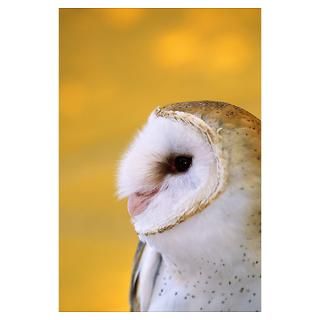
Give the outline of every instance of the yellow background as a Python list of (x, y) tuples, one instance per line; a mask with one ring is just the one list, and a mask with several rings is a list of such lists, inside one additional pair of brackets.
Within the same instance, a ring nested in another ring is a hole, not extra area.
[(127, 311), (131, 265), (137, 240), (127, 214), (125, 201), (119, 202), (115, 196), (115, 182), (117, 162), (134, 134), (142, 125), (154, 107), (173, 102), (208, 99), (226, 101), (242, 107), (260, 117), (260, 9), (60, 9), (60, 311)]

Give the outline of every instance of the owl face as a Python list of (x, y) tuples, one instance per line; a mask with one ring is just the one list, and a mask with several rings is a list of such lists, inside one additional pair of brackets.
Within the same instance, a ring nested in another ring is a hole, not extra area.
[(128, 210), (137, 233), (146, 235), (159, 233), (171, 228), (190, 217), (198, 213), (211, 203), (223, 188), (225, 173), (219, 134), (198, 117), (189, 113), (156, 109), (149, 118), (147, 123), (136, 137), (121, 161), (118, 176), (118, 188), (120, 197), (128, 197)]

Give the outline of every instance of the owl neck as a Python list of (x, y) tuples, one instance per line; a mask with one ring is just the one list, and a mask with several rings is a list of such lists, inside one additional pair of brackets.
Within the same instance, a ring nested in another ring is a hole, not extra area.
[(260, 252), (258, 248), (254, 249), (254, 244), (250, 241), (242, 241), (234, 244), (232, 248), (222, 248), (215, 250), (214, 246), (208, 246), (196, 251), (192, 248), (177, 253), (169, 252), (162, 253), (163, 262), (167, 271), (176, 275), (177, 278), (185, 279), (189, 279), (203, 275), (208, 275), (222, 277), (225, 275), (229, 277), (230, 273), (242, 276), (252, 269), (252, 267), (260, 263)]
[(244, 273), (250, 266), (260, 263), (260, 205), (259, 201), (242, 201), (238, 198), (237, 206), (231, 207), (226, 207), (222, 197), (220, 205), (215, 204), (209, 207), (199, 214), (183, 222), (166, 232), (148, 237), (145, 239), (150, 246), (161, 254), (167, 269), (182, 277), (184, 276), (189, 277), (200, 272), (204, 272), (208, 273), (208, 270), (222, 274), (231, 270), (242, 269)]

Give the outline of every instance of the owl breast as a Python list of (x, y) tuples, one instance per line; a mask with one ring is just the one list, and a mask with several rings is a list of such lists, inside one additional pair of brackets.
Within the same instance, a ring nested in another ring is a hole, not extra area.
[(198, 271), (192, 277), (183, 270), (183, 267), (175, 266), (167, 267), (171, 264), (161, 264), (157, 276), (148, 311), (215, 311), (219, 312), (246, 311), (250, 311), (254, 312), (261, 311), (260, 282), (261, 275), (260, 264), (256, 257), (249, 257), (243, 256), (246, 247), (242, 246), (239, 250), (239, 262), (230, 264), (222, 259), (218, 260), (202, 260), (203, 263), (198, 267)]

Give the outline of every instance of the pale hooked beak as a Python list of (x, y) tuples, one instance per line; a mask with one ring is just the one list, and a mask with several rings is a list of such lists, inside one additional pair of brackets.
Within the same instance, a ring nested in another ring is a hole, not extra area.
[(154, 196), (158, 193), (159, 189), (160, 188), (157, 188), (150, 191), (144, 192), (138, 192), (131, 194), (128, 198), (128, 211), (132, 218), (133, 217), (137, 215), (138, 215), (144, 211), (152, 200)]

